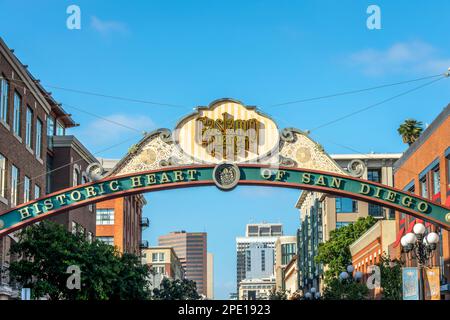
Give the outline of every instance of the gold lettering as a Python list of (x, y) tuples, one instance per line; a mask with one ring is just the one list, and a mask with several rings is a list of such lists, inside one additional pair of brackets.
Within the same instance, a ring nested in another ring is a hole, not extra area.
[(278, 181), (282, 180), (286, 173), (287, 172), (283, 170), (279, 170), (277, 171), (276, 180), (278, 180)]
[(311, 175), (308, 173), (304, 173), (302, 176), (302, 182), (305, 183), (310, 183), (311, 181)]
[[(119, 184), (117, 180), (114, 180), (109, 183), (109, 187), (111, 191), (115, 191), (119, 190)], [(115, 184), (115, 187), (112, 185)]]
[(95, 188), (92, 186), (87, 187), (85, 188), (86, 192), (86, 196), (89, 197), (95, 197), (97, 195), (95, 191)]
[(265, 179), (269, 179), (272, 175), (271, 170), (266, 168), (264, 169), (263, 169), (260, 171), (261, 177)]
[(363, 194), (367, 194), (366, 195), (370, 193), (370, 186), (366, 184), (362, 183), (361, 184), (361, 188), (359, 192), (359, 193)]
[(377, 187), (376, 186), (376, 191), (374, 195), (372, 196), (379, 198), (380, 198), (380, 192), (383, 190), (381, 188)]
[(102, 183), (98, 185), (99, 191), (98, 190), (98, 195), (101, 195), (105, 193), (104, 187), (103, 183)]
[(42, 213), (42, 212), (39, 207), (38, 203), (36, 202), (37, 203), (33, 204), (33, 211), (36, 213), (34, 214), (38, 214)]
[(66, 203), (65, 204), (66, 199), (66, 195), (65, 194), (61, 194), (61, 195), (56, 196), (56, 200), (58, 201), (60, 205), (65, 205)]
[(190, 180), (194, 180), (195, 178), (195, 174), (197, 174), (197, 170), (187, 170), (189, 176), (188, 179)]
[(174, 178), (175, 182), (182, 181), (184, 181), (183, 172), (181, 171), (174, 171), (174, 176), (175, 176)]
[(418, 203), (417, 207), (420, 212), (424, 213), (428, 211), (429, 207), (429, 205), (425, 202), (422, 201)]
[(333, 177), (331, 183), (331, 187), (340, 189), (342, 180), (338, 178)]
[(142, 186), (141, 177), (142, 176), (133, 176), (135, 177), (131, 177), (132, 187), (133, 188), (137, 187), (141, 187)]
[(388, 190), (387, 194), (385, 199), (389, 201), (394, 202), (396, 201), (397, 193), (396, 193), (392, 191)]
[(74, 190), (76, 191), (71, 192), (70, 197), (72, 201), (79, 201), (81, 198), (81, 194), (78, 190)]
[(150, 185), (154, 184), (156, 183), (156, 179), (155, 174), (148, 174), (146, 175), (147, 179), (147, 184)]
[(44, 200), (44, 206), (46, 210), (47, 211), (51, 210), (55, 207), (54, 206), (51, 200), (51, 199), (48, 199)]
[(170, 182), (170, 180), (167, 174), (168, 173), (162, 172), (161, 177), (160, 183), (165, 183)]
[(31, 215), (29, 211), (29, 207), (26, 207), (19, 209), (19, 212), (21, 216), (21, 220), (23, 220), (30, 217)]
[(408, 196), (405, 196), (403, 197), (401, 202), (403, 206), (408, 207), (410, 207), (412, 203), (412, 198)]
[(317, 180), (316, 183), (316, 185), (326, 186), (325, 179), (323, 175), (320, 175)]

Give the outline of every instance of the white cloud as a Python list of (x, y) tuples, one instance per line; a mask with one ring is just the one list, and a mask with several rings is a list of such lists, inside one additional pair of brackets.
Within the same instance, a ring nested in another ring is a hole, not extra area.
[(348, 62), (359, 69), (366, 74), (371, 75), (378, 75), (398, 73), (411, 73), (432, 74), (441, 72), (445, 72), (450, 65), (450, 57), (442, 57), (438, 49), (425, 42), (419, 41), (412, 41), (408, 42), (398, 42), (383, 50), (371, 48), (354, 53), (350, 57)]
[(126, 24), (122, 22), (118, 21), (108, 20), (103, 20), (95, 16), (91, 16), (91, 27), (99, 33), (103, 35), (116, 34), (126, 34), (130, 31), (129, 30)]
[[(155, 129), (156, 127), (154, 123), (149, 117), (141, 115), (113, 114), (103, 118), (108, 120), (98, 119), (89, 123), (85, 126), (80, 128), (80, 130), (77, 134), (82, 142), (86, 142), (91, 147), (108, 147), (134, 136), (138, 137), (140, 131), (145, 131), (149, 132)], [(131, 128), (136, 130), (129, 129)]]

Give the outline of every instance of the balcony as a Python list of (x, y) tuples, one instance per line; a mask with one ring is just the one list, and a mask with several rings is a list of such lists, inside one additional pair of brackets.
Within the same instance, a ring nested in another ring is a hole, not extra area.
[(149, 218), (145, 217), (142, 217), (141, 219), (140, 226), (143, 230), (144, 229), (148, 228), (150, 223)]
[(140, 244), (140, 248), (143, 249), (147, 248), (149, 247), (149, 243), (148, 240), (142, 240)]

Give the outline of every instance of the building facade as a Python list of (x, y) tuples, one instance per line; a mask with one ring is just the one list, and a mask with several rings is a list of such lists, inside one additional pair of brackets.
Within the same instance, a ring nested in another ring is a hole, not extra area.
[[(97, 239), (116, 246), (120, 252), (132, 253), (138, 255), (142, 252), (139, 251), (146, 248), (142, 241), (142, 231), (149, 226), (149, 219), (142, 216), (143, 208), (147, 202), (142, 194), (130, 196), (103, 201), (96, 204), (96, 233)], [(112, 170), (119, 160), (109, 159), (100, 159), (98, 161), (106, 172)]]
[[(93, 160), (90, 154), (84, 149), (81, 154), (76, 152), (84, 148), (80, 143), (76, 143), (77, 151), (71, 147), (69, 152), (74, 158), (66, 158), (62, 160), (71, 172), (64, 177), (69, 180), (65, 181), (60, 177), (55, 177), (53, 173), (59, 169), (58, 164), (60, 160), (55, 161), (55, 153), (65, 153), (65, 146), (61, 146), (61, 141), (74, 140), (73, 137), (65, 137), (66, 129), (77, 125), (69, 115), (40, 84), (40, 81), (35, 78), (13, 53), (0, 37), (0, 191), (0, 212), (28, 201), (39, 198), (63, 185), (70, 184), (72, 180), (70, 176), (76, 163), (71, 161), (81, 158), (80, 162), (83, 170), (85, 162)], [(16, 258), (9, 255), (11, 243), (17, 239), (14, 232), (0, 239), (0, 299), (7, 299), (17, 296), (17, 291), (13, 290), (15, 285), (10, 282), (8, 271), (9, 263)], [(94, 236), (96, 231), (92, 229), (91, 213), (87, 207), (60, 214), (68, 219), (63, 223), (70, 231), (72, 227), (71, 221), (78, 221), (86, 232), (86, 236)]]
[[(389, 257), (389, 246), (395, 239), (395, 220), (380, 220), (351, 244), (349, 248), (352, 256), (352, 264), (357, 272), (358, 271), (363, 272), (363, 282), (365, 282), (369, 275), (373, 274), (372, 266), (380, 263), (382, 256)], [(378, 288), (370, 290), (370, 294), (373, 299), (377, 299), (381, 298), (381, 290)]]
[(179, 258), (185, 271), (185, 277), (196, 282), (198, 293), (207, 296), (207, 234), (204, 232), (196, 232), (176, 231), (159, 237), (158, 241), (160, 246), (172, 247)]
[(208, 299), (214, 299), (214, 256), (213, 254), (208, 252), (207, 255), (207, 291), (206, 295)]
[[(329, 240), (331, 231), (354, 222), (361, 217), (372, 216), (377, 219), (395, 219), (395, 211), (376, 205), (348, 198), (338, 197), (317, 192), (303, 192), (295, 205), (300, 211), (300, 227), (298, 233), (298, 248), (299, 287), (307, 291), (312, 287), (322, 290), (322, 283), (324, 267), (314, 261), (320, 243)], [(392, 154), (335, 154), (330, 156), (344, 171), (370, 181), (377, 182), (390, 186), (394, 186), (393, 175), (394, 164), (402, 155), (398, 153)]]
[(277, 290), (281, 289), (281, 290), (285, 289), (283, 280), (284, 278), (285, 268), (297, 254), (297, 236), (281, 236), (276, 240), (275, 245), (275, 264), (274, 269), (276, 281), (276, 286)]
[[(242, 280), (255, 278), (261, 280), (260, 276), (263, 274), (266, 277), (273, 277), (274, 273), (273, 271), (275, 254), (274, 253), (275, 243), (278, 238), (283, 235), (282, 224), (276, 223), (272, 224), (268, 223), (261, 223), (257, 224), (250, 224), (246, 225), (246, 237), (236, 237), (236, 259), (237, 263), (236, 270), (237, 274), (236, 281), (236, 291), (239, 295), (240, 290), (239, 288)], [(270, 256), (271, 258), (266, 259), (266, 255)], [(264, 262), (264, 271), (262, 266), (263, 262)], [(262, 259), (264, 254), (264, 261)]]
[(275, 279), (272, 275), (272, 277), (261, 279), (245, 279), (240, 282), (239, 290), (238, 292), (239, 300), (268, 300), (270, 293), (275, 287)]
[[(395, 164), (395, 187), (421, 196), (437, 203), (450, 206), (450, 103), (422, 133), (418, 140), (411, 144), (404, 154)], [(401, 258), (405, 261), (407, 266), (415, 266), (417, 261), (408, 259), (402, 252), (400, 242), (401, 237), (412, 230), (416, 222), (424, 222), (428, 230), (438, 232), (440, 239), (436, 253), (429, 263), (440, 268), (440, 277), (442, 288), (447, 288), (441, 292), (441, 299), (450, 299), (449, 285), (450, 281), (450, 241), (449, 232), (442, 229), (430, 222), (420, 220), (408, 215), (396, 212), (396, 221), (397, 236), (391, 247), (393, 258)]]
[(156, 247), (152, 247), (146, 248), (142, 250), (142, 259), (143, 263), (149, 266), (151, 271), (156, 274), (160, 274), (170, 279), (184, 279), (185, 273), (180, 260), (173, 249), (174, 248), (168, 247), (158, 246)]

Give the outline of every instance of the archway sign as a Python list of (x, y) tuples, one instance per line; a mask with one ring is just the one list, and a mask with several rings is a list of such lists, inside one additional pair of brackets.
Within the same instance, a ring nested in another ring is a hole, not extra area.
[(91, 178), (91, 182), (55, 192), (7, 211), (0, 213), (0, 236), (4, 235), (45, 218), (68, 210), (109, 199), (135, 194), (173, 188), (214, 185), (224, 191), (233, 189), (237, 184), (295, 188), (348, 197), (373, 203), (397, 210), (434, 223), (450, 231), (450, 208), (431, 202), (424, 198), (384, 185), (360, 179), (364, 169), (364, 163), (357, 159), (351, 162), (347, 170), (343, 170), (326, 154), (321, 146), (308, 137), (307, 133), (293, 128), (287, 128), (280, 131), (273, 120), (259, 111), (254, 107), (246, 106), (234, 99), (221, 99), (213, 102), (207, 107), (198, 107), (195, 112), (179, 121), (173, 133), (167, 129), (160, 129), (148, 134), (137, 144), (133, 146), (125, 157), (109, 172), (105, 174), (99, 164), (91, 165), (87, 172)]

